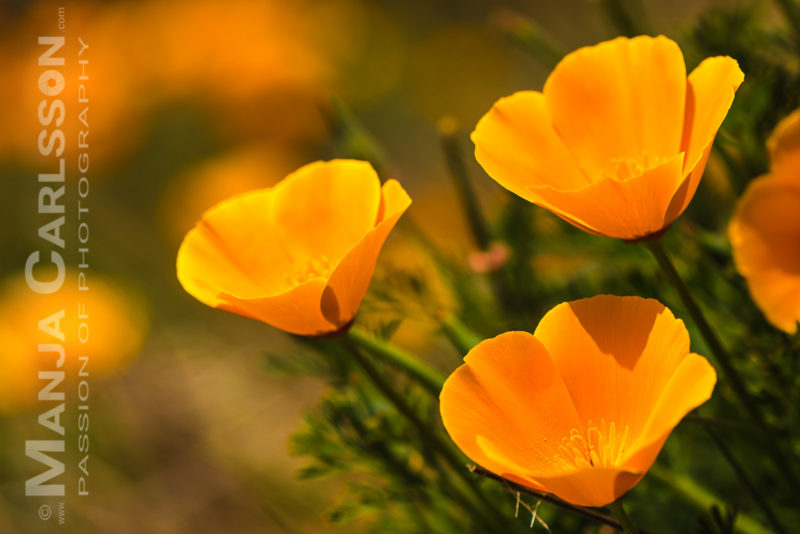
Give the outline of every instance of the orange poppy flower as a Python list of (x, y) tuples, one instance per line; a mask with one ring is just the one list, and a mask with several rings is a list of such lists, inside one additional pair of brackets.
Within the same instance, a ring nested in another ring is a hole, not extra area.
[(389, 233), (412, 201), (397, 181), (389, 179), (382, 187), (375, 171), (368, 163), (354, 160), (334, 160), (306, 165), (271, 188), (254, 191), (230, 198), (207, 211), (199, 222), (185, 237), (177, 257), (177, 275), (185, 290), (205, 304), (258, 320), (295, 334), (322, 335), (340, 330), (354, 317), (368, 287), (380, 249)]
[(737, 269), (745, 278), (754, 301), (773, 325), (790, 334), (797, 332), (797, 324), (800, 319), (800, 177), (800, 110), (794, 112), (780, 123), (768, 142), (771, 166), (770, 174), (752, 181), (738, 203), (728, 229)]
[(499, 100), (479, 122), (472, 134), (476, 157), (489, 175), (505, 188), (590, 233), (629, 240), (644, 239), (665, 229), (686, 209), (700, 181), (716, 133), (744, 76), (735, 60), (725, 56), (705, 59), (687, 78), (683, 56), (677, 44), (664, 36), (630, 38), (622, 37), (590, 47), (582, 48), (566, 56), (548, 77), (542, 92), (524, 91)]
[(553, 494), (577, 505), (602, 506), (617, 500), (646, 474), (669, 434), (685, 414), (709, 399), (716, 381), (715, 371), (704, 357), (689, 352), (689, 337), (683, 322), (656, 300), (603, 295), (558, 305), (544, 316), (533, 335), (525, 332), (507, 332), (474, 347), (465, 358), (465, 363), (448, 378), (440, 395), (442, 421), (455, 443), (474, 461), (490, 471), (522, 485)]

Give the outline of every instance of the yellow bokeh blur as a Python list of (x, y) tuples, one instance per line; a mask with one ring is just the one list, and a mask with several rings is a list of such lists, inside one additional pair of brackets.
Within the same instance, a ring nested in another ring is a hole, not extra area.
[[(235, 139), (250, 137), (289, 140), (312, 138), (325, 132), (319, 107), (334, 71), (318, 27), (322, 22), (302, 3), (250, 0), (219, 0), (163, 2), (152, 0), (141, 2), (68, 2), (66, 8), (70, 29), (74, 28), (80, 37), (70, 39), (58, 53), (76, 57), (61, 68), (66, 82), (64, 92), (57, 96), (69, 104), (63, 127), (70, 142), (66, 143), (67, 154), (77, 146), (78, 114), (88, 107), (84, 121), (90, 126), (92, 162), (100, 166), (123, 156), (139, 144), (148, 120), (159, 105), (182, 100), (201, 104), (223, 134)], [(43, 96), (37, 89), (37, 79), (42, 70), (36, 62), (44, 47), (37, 45), (35, 36), (52, 33), (54, 17), (62, 3), (39, 2), (20, 19), (12, 31), (0, 38), (0, 59), (10, 83), (0, 84), (0, 113), (6, 125), (0, 132), (0, 157), (28, 164), (36, 161), (35, 142), (41, 128), (33, 115)], [(79, 94), (80, 76), (88, 75), (85, 94)], [(88, 45), (79, 58), (89, 62), (82, 66), (77, 60), (82, 44)]]
[[(139, 297), (132, 291), (111, 280), (92, 275), (85, 283), (89, 290), (80, 291), (77, 273), (67, 274), (62, 289), (50, 295), (42, 295), (32, 292), (21, 275), (7, 279), (0, 288), (0, 337), (3, 341), (0, 351), (0, 413), (13, 413), (24, 410), (36, 402), (38, 392), (46, 382), (38, 379), (38, 371), (57, 369), (57, 352), (37, 350), (40, 344), (54, 344), (63, 346), (66, 361), (58, 369), (63, 369), (68, 377), (75, 377), (84, 365), (83, 357), (87, 357), (84, 370), (94, 377), (109, 376), (125, 368), (139, 353), (148, 329), (147, 312)], [(40, 328), (40, 321), (63, 334), (62, 341)]]

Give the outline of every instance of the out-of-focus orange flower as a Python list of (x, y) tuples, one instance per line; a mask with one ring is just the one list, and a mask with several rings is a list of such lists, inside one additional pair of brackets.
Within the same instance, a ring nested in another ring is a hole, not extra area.
[[(159, 88), (178, 93), (213, 91), (214, 95), (229, 99), (251, 98), (255, 94), (275, 88), (293, 89), (310, 87), (329, 75), (330, 67), (319, 50), (314, 48), (314, 34), (318, 23), (305, 8), (310, 7), (307, 2), (300, 2), (297, 7), (272, 0), (235, 0), (223, 2), (219, 0), (179, 0), (167, 3), (150, 0), (143, 5), (138, 13), (143, 24), (148, 19), (152, 31), (147, 40), (154, 39), (160, 53), (157, 61), (143, 57), (142, 61), (156, 79)], [(199, 33), (204, 39), (195, 39)]]
[(369, 285), (379, 252), (389, 233), (412, 201), (397, 181), (389, 179), (382, 187), (374, 169), (366, 162), (348, 160), (310, 163), (296, 171), (272, 188), (255, 191), (231, 198), (208, 210), (185, 238), (178, 253), (177, 275), (185, 290), (205, 304), (258, 320), (295, 334), (322, 335), (340, 330), (354, 317)]
[(544, 316), (533, 335), (525, 332), (507, 332), (477, 345), (465, 358), (465, 363), (447, 379), (440, 396), (443, 422), (454, 442), (473, 460), (489, 470), (514, 482), (556, 495), (577, 505), (602, 506), (613, 502), (639, 482), (654, 461), (669, 434), (685, 414), (709, 399), (716, 381), (716, 373), (704, 357), (689, 352), (689, 337), (683, 322), (656, 300), (603, 295), (558, 305)]
[(735, 263), (738, 270), (746, 280), (753, 299), (773, 325), (790, 334), (797, 332), (797, 324), (800, 319), (800, 110), (796, 110), (778, 125), (768, 143), (771, 166), (770, 174), (752, 181), (738, 203), (728, 229), (729, 238), (732, 244)]
[(643, 239), (668, 227), (689, 205), (703, 173), (714, 138), (744, 77), (736, 61), (728, 57), (707, 58), (687, 77), (682, 53), (677, 44), (664, 36), (632, 38), (621, 38), (577, 50), (564, 58), (549, 76), (542, 92), (524, 91), (499, 100), (479, 122), (472, 134), (477, 159), (491, 177), (515, 194), (549, 210), (570, 223), (590, 233), (629, 240)]
[[(326, 88), (334, 74), (333, 62), (327, 52), (321, 28), (330, 22), (321, 20), (313, 3), (305, 0), (290, 2), (271, 0), (182, 0), (167, 2), (150, 0), (134, 6), (132, 15), (139, 21), (137, 28), (148, 28), (145, 38), (134, 36), (147, 51), (137, 53), (140, 68), (150, 76), (151, 89), (169, 99), (191, 98), (208, 105), (217, 127), (236, 139), (262, 137), (283, 141), (291, 141), (321, 135), (326, 131), (318, 102), (327, 97)], [(347, 42), (346, 32), (338, 32), (338, 37)]]
[[(38, 66), (38, 56), (48, 48), (37, 44), (36, 35), (54, 35), (55, 15), (64, 3), (35, 2), (29, 11), (15, 20), (14, 30), (0, 39), (0, 61), (4, 66), (7, 81), (0, 86), (0, 112), (7, 127), (0, 130), (0, 156), (28, 164), (42, 164), (36, 141), (41, 131), (47, 130), (46, 144), (55, 130), (62, 130), (66, 136), (62, 154), (74, 160), (80, 152), (90, 152), (92, 168), (105, 164), (134, 145), (142, 129), (141, 117), (153, 102), (151, 92), (138, 90), (138, 80), (150, 77), (130, 66), (131, 53), (137, 46), (131, 42), (130, 21), (126, 20), (125, 8), (116, 3), (102, 7), (94, 2), (66, 2), (70, 31), (75, 30), (76, 35), (67, 37), (64, 46), (55, 53), (55, 57), (64, 58), (64, 65), (55, 69), (63, 74), (65, 82), (62, 93), (52, 96), (44, 96), (38, 85), (39, 76), (48, 68)], [(77, 38), (77, 32), (88, 46), (81, 57), (87, 64), (78, 63), (81, 46)], [(65, 106), (63, 117), (51, 108), (59, 98)], [(37, 117), (37, 111), (44, 100), (46, 105), (41, 111), (44, 121)], [(82, 130), (86, 147), (80, 147), (78, 136)], [(60, 145), (54, 143), (52, 155), (59, 151)]]
[[(30, 290), (22, 276), (12, 278), (4, 282), (0, 291), (0, 413), (9, 414), (25, 409), (36, 402), (38, 392), (46, 382), (38, 378), (38, 371), (64, 369), (67, 381), (74, 380), (84, 363), (78, 357), (88, 357), (84, 371), (94, 378), (110, 375), (124, 368), (140, 351), (147, 329), (147, 317), (141, 300), (130, 291), (109, 280), (93, 275), (87, 279), (89, 290), (79, 291), (77, 277), (74, 273), (67, 276), (61, 290), (49, 295), (36, 294)], [(58, 328), (64, 335), (63, 342), (39, 329), (39, 323), (61, 310), (65, 314), (58, 322)], [(38, 352), (39, 344), (57, 344), (63, 347), (65, 355), (63, 366), (57, 369), (55, 352)]]
[[(47, 48), (37, 44), (36, 35), (53, 35), (58, 7), (65, 7), (71, 36), (56, 54), (66, 61), (58, 69), (66, 79), (63, 93), (47, 100), (62, 99), (66, 107), (63, 122), (57, 114), (47, 121), (48, 132), (58, 126), (66, 135), (65, 153), (72, 159), (79, 150), (77, 132), (88, 129), (92, 165), (105, 165), (136, 147), (153, 111), (160, 105), (178, 100), (199, 104), (212, 115), (214, 126), (235, 139), (265, 138), (285, 142), (305, 140), (324, 134), (325, 129), (319, 106), (335, 73), (330, 42), (322, 15), (335, 17), (340, 8), (316, 9), (312, 1), (284, 2), (276, 0), (200, 0), (121, 2), (76, 1), (58, 2), (46, 0), (36, 3), (13, 20), (10, 31), (0, 37), (0, 56), (8, 82), (0, 85), (0, 113), (6, 126), (0, 130), (0, 156), (28, 163), (39, 163), (36, 139), (43, 127), (35, 115), (43, 95), (38, 88), (38, 78), (45, 68), (38, 66), (37, 58)], [(339, 28), (336, 38), (347, 43), (349, 36)], [(88, 48), (79, 56), (78, 34)], [(87, 114), (80, 119), (78, 114), (88, 107)]]

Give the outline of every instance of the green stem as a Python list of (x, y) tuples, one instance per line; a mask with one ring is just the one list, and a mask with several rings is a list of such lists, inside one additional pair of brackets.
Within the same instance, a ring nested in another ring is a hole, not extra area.
[[(658, 464), (653, 464), (648, 472), (650, 476), (669, 486), (687, 503), (701, 511), (706, 512), (714, 506), (723, 507), (725, 503), (705, 488), (699, 485), (689, 476), (676, 473)], [(738, 512), (736, 525), (737, 531), (745, 534), (766, 534), (770, 532), (745, 513)]]
[[(409, 512), (413, 514), (414, 519), (425, 528), (429, 528), (425, 514), (421, 509), (418, 501), (424, 500), (424, 492), (420, 491), (420, 479), (409, 471), (405, 463), (393, 449), (386, 442), (378, 442), (362, 448), (364, 454), (369, 455), (388, 467), (390, 475), (394, 475), (398, 483), (402, 485), (409, 493), (408, 508)], [(347, 413), (347, 420), (359, 436), (365, 436), (369, 433), (362, 421), (351, 413)], [(470, 503), (466, 503), (466, 510), (469, 510)]]
[(725, 420), (702, 416), (691, 413), (685, 416), (683, 420), (685, 422), (701, 426), (708, 429), (715, 428), (738, 433), (750, 438), (758, 438), (757, 436), (753, 436), (752, 429), (750, 425), (741, 422), (729, 420)]
[[(526, 486), (522, 486), (514, 482), (504, 478), (481, 467), (476, 466), (470, 469), (474, 474), (503, 483), (507, 491), (514, 493), (519, 493), (531, 496), (539, 500), (553, 504), (567, 511), (587, 519), (598, 522), (616, 529), (621, 529), (619, 522), (613, 518), (596, 511), (593, 509), (584, 507), (567, 502), (552, 494), (538, 491)], [(643, 531), (639, 534), (645, 534)]]
[(791, 27), (794, 33), (794, 39), (796, 46), (800, 46), (800, 10), (797, 4), (792, 0), (776, 0), (776, 2), (783, 12)]
[(480, 337), (469, 329), (457, 316), (450, 314), (444, 318), (441, 324), (442, 330), (455, 348), (463, 358), (469, 351), (481, 341)]
[(500, 29), (540, 61), (548, 70), (552, 70), (566, 54), (560, 47), (556, 45), (543, 29), (532, 20), (514, 11), (506, 9), (500, 9), (494, 13), (493, 19)]
[(326, 110), (327, 119), (340, 146), (347, 156), (367, 160), (379, 173), (385, 166), (387, 158), (384, 150), (375, 140), (342, 100), (334, 96), (330, 102), (330, 108)]
[(713, 150), (728, 170), (728, 176), (732, 177), (737, 192), (741, 194), (742, 190), (751, 177), (750, 173), (745, 170), (743, 163), (737, 160), (722, 142), (716, 142), (713, 146)]
[(707, 319), (685, 283), (671, 261), (660, 238), (643, 242), (654, 256), (667, 280), (673, 285), (711, 351), (738, 399), (765, 438), (764, 442), (769, 450), (771, 459), (777, 470), (785, 479), (791, 488), (800, 494), (800, 487), (794, 474), (791, 463), (777, 444), (777, 440), (772, 430), (767, 424), (755, 400), (746, 387), (743, 379), (734, 365), (731, 357)]
[(382, 360), (394, 367), (408, 374), (419, 381), (422, 386), (438, 397), (445, 380), (441, 374), (412, 355), (384, 340), (371, 335), (357, 326), (352, 326), (346, 336), (350, 341), (372, 353), (380, 356)]
[[(410, 490), (419, 486), (419, 480), (407, 470), (403, 461), (397, 457), (397, 453), (391, 445), (381, 442), (373, 446), (373, 454), (393, 471)], [(476, 507), (474, 502), (470, 500), (452, 479), (450, 473), (441, 468), (442, 465), (439, 458), (434, 455), (431, 459), (431, 465), (439, 475), (438, 482), (452, 500), (457, 502), (467, 514)], [(360, 435), (366, 435), (367, 431), (360, 420), (356, 417), (349, 417), (350, 423)], [(431, 445), (424, 434), (421, 438), (423, 442), (423, 448)], [(351, 346), (346, 346), (349, 352), (357, 349)], [(386, 381), (381, 380), (381, 387), (387, 387)], [(424, 497), (415, 495), (414, 500)], [(491, 528), (491, 523), (487, 523), (487, 527)]]
[(438, 127), (444, 154), (449, 173), (465, 210), (468, 222), (474, 238), (479, 248), (484, 251), (489, 248), (492, 238), (491, 231), (488, 223), (480, 207), (477, 195), (469, 178), (459, 141), (459, 127), (455, 119), (451, 117), (446, 117), (439, 121)]
[[(628, 37), (633, 37), (645, 33), (637, 22), (642, 20), (644, 14), (640, 13), (638, 17), (632, 16), (624, 0), (601, 0), (601, 4), (605, 10), (609, 19), (621, 34)], [(636, 4), (637, 11), (641, 11), (641, 4)]]
[(501, 524), (507, 523), (507, 518), (496, 511), (492, 504), (475, 485), (466, 473), (465, 464), (449, 444), (442, 440), (438, 432), (424, 423), (413, 409), (382, 375), (369, 359), (364, 356), (358, 346), (354, 344), (351, 336), (342, 339), (343, 344), (349, 349), (351, 356), (364, 373), (380, 392), (419, 433), (421, 438), (427, 441), (438, 454), (447, 461), (473, 495), (477, 499), (479, 506), (483, 508), (481, 514), (488, 514)]
[[(354, 325), (342, 341), (353, 355), (354, 360), (376, 386), (407, 420), (425, 436), (429, 437), (436, 451), (448, 462), (458, 475), (472, 490), (485, 507), (489, 507), (495, 516), (497, 514), (492, 505), (474, 485), (474, 481), (470, 479), (462, 461), (457, 453), (424, 424), (405, 401), (380, 374), (359, 350), (360, 346), (381, 357), (390, 364), (406, 372), (419, 380), (427, 380), (427, 387), (438, 395), (444, 380), (438, 373), (409, 354), (383, 340), (373, 337)], [(443, 322), (443, 328), (458, 330), (458, 336), (447, 335), (455, 347), (466, 353), (480, 338), (474, 333), (455, 316), (450, 316)], [(538, 493), (530, 493), (579, 515), (610, 524), (606, 517), (584, 508), (575, 506), (548, 495), (544, 496)], [(500, 477), (477, 467), (472, 472), (509, 483)]]
[(729, 464), (737, 476), (748, 490), (753, 498), (755, 503), (759, 506), (776, 533), (782, 534), (787, 532), (773, 511), (768, 501), (755, 486), (741, 464), (735, 457), (724, 441), (710, 428), (706, 426), (706, 431), (714, 442)]
[(608, 508), (620, 524), (624, 533), (627, 534), (638, 534), (639, 532), (625, 511), (622, 502), (621, 498), (606, 506)]

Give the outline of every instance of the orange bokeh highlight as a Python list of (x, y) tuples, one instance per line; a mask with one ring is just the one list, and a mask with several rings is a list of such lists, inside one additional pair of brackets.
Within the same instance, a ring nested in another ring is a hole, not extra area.
[[(57, 355), (53, 352), (39, 353), (39, 344), (57, 344), (64, 348), (65, 360), (61, 369), (65, 371), (67, 380), (74, 380), (84, 363), (79, 357), (87, 357), (84, 369), (91, 379), (108, 376), (121, 371), (139, 354), (148, 329), (148, 319), (142, 300), (133, 292), (108, 279), (93, 275), (87, 279), (88, 291), (79, 291), (77, 276), (69, 273), (61, 289), (49, 296), (33, 293), (22, 276), (7, 279), (0, 288), (0, 379), (0, 413), (11, 414), (28, 409), (36, 403), (38, 391), (48, 382), (38, 378), (38, 371), (55, 370)], [(63, 341), (41, 329), (39, 323), (43, 322), (63, 334)], [(61, 309), (65, 314), (56, 323), (54, 319)]]

